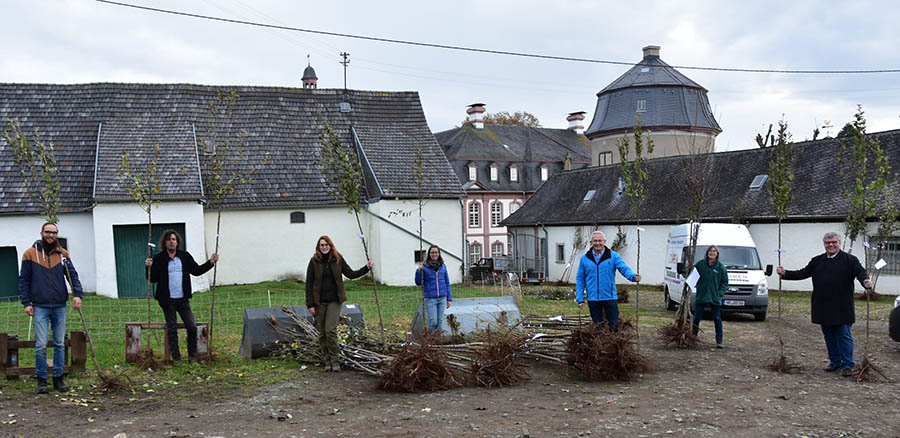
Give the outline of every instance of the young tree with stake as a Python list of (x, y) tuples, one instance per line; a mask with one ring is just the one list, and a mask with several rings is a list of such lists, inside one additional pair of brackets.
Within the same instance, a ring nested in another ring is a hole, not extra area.
[[(622, 175), (625, 183), (624, 193), (631, 203), (632, 213), (636, 220), (637, 236), (637, 251), (636, 272), (640, 274), (641, 242), (641, 210), (645, 197), (650, 177), (644, 163), (653, 154), (654, 144), (648, 133), (645, 138), (639, 114), (635, 119), (635, 124), (633, 130), (633, 146), (634, 156), (630, 161), (632, 145), (627, 136), (620, 139), (617, 145), (620, 157)], [(640, 282), (635, 284), (635, 328), (638, 350), (640, 347), (640, 327), (639, 322), (640, 300)], [(646, 151), (644, 144), (646, 140)]]
[[(360, 162), (356, 150), (345, 146), (331, 126), (326, 123), (321, 139), (322, 145), (322, 159), (323, 171), (329, 184), (329, 190), (340, 198), (347, 207), (348, 211), (354, 213), (359, 232), (359, 237), (363, 246), (366, 259), (370, 260), (367, 243), (360, 219), (360, 202), (364, 192)], [(383, 319), (374, 271), (372, 266), (373, 289), (379, 320), (379, 326), (383, 336), (384, 330)]]
[[(142, 170), (135, 169), (127, 151), (123, 148), (118, 175), (123, 182), (127, 185), (126, 190), (134, 199), (142, 210), (146, 212), (148, 217), (147, 232), (147, 258), (152, 258), (152, 250), (154, 246), (152, 242), (152, 208), (159, 205), (157, 197), (161, 191), (161, 182), (159, 177), (157, 164), (161, 153), (161, 146), (157, 144), (153, 147), (151, 158)], [(150, 278), (150, 268), (147, 266), (147, 323), (151, 323), (151, 312), (152, 290)]]
[[(197, 140), (213, 150), (204, 166), (204, 185), (209, 201), (209, 208), (214, 208), (217, 214), (215, 247), (214, 254), (219, 254), (223, 205), (235, 192), (237, 187), (252, 182), (258, 168), (255, 164), (248, 164), (251, 159), (245, 151), (245, 134), (237, 125), (233, 112), (239, 96), (235, 90), (228, 91), (218, 91), (216, 98), (208, 104), (208, 111), (212, 119), (206, 130), (206, 135), (199, 136)], [(215, 305), (218, 264), (214, 264), (213, 275), (210, 291), (211, 296), (208, 341), (210, 357), (214, 357), (214, 337)], [(269, 152), (266, 152), (261, 165), (267, 164)], [(226, 133), (230, 128), (236, 130), (233, 137)]]
[[(891, 169), (888, 159), (877, 139), (869, 137), (866, 132), (866, 120), (861, 105), (858, 105), (853, 121), (850, 142), (842, 141), (842, 148), (839, 163), (843, 164), (840, 174), (850, 177), (844, 190), (848, 199), (849, 209), (846, 219), (847, 238), (851, 241), (848, 252), (852, 252), (852, 247), (859, 236), (863, 237), (865, 264), (867, 273), (871, 273), (870, 258), (871, 245), (868, 238), (867, 220), (875, 217), (879, 202), (884, 201)], [(885, 375), (870, 361), (868, 349), (869, 345), (870, 301), (874, 288), (866, 290), (866, 337), (864, 345), (864, 355), (857, 377), (860, 381), (868, 378), (873, 371)]]

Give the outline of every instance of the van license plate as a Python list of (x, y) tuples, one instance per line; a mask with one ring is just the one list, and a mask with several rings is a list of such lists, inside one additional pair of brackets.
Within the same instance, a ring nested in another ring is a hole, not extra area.
[(744, 306), (746, 303), (742, 300), (724, 300), (724, 305), (727, 306)]

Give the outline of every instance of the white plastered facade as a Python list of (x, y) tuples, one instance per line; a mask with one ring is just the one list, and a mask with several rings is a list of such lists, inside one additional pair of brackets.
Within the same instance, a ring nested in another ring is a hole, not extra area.
[[(803, 268), (811, 258), (824, 252), (822, 238), (826, 232), (835, 231), (843, 237), (844, 224), (835, 222), (808, 222), (782, 224), (782, 264), (786, 269), (795, 270)], [(668, 235), (671, 225), (641, 225), (641, 263), (640, 270), (645, 284), (661, 285), (663, 281), (665, 254)], [(575, 226), (546, 226), (549, 257), (547, 279), (552, 282), (560, 280), (568, 263), (556, 263), (554, 250), (558, 243), (564, 244), (566, 257), (571, 255), (575, 233)], [(761, 264), (778, 266), (778, 239), (777, 224), (750, 224), (748, 228), (756, 244)], [(631, 269), (637, 269), (637, 245), (636, 226), (625, 225), (620, 228), (626, 235), (626, 246), (618, 251)], [(880, 275), (876, 289), (880, 294), (900, 295), (900, 276), (890, 275)], [(812, 282), (808, 279), (800, 281), (783, 281), (783, 290), (812, 290)], [(618, 229), (614, 224), (597, 227), (607, 235), (607, 245), (611, 245), (615, 239)], [(864, 249), (861, 239), (857, 239), (851, 252), (865, 265)], [(580, 256), (586, 251), (586, 247), (574, 257), (572, 270), (567, 282), (574, 283)], [(768, 277), (770, 292), (778, 288), (778, 275), (774, 274)], [(874, 234), (878, 224), (869, 224), (869, 233)], [(622, 283), (628, 282), (621, 275), (617, 275), (617, 282)], [(848, 251), (849, 242), (845, 240), (842, 249)], [(540, 237), (544, 237), (544, 229), (537, 228)], [(519, 229), (532, 231), (535, 227), (519, 227)], [(592, 228), (584, 227), (586, 237)], [(862, 287), (855, 283), (858, 292), (862, 292)]]

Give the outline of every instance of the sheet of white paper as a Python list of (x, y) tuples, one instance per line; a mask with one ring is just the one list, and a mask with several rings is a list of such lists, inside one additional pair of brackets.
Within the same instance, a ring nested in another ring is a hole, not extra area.
[(878, 270), (882, 269), (883, 267), (887, 265), (887, 263), (884, 259), (880, 259), (879, 261), (875, 263), (874, 267)]
[(700, 276), (697, 270), (695, 269), (694, 269), (685, 281), (687, 282), (687, 283), (692, 289), (696, 289), (696, 286)]

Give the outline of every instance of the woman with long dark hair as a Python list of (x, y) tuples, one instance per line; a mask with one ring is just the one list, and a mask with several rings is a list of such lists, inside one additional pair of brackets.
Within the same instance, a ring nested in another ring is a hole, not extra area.
[(358, 278), (366, 274), (373, 265), (372, 260), (368, 261), (366, 266), (354, 272), (334, 246), (333, 242), (326, 234), (317, 239), (316, 249), (308, 264), (305, 283), (306, 303), (308, 309), (315, 319), (315, 326), (319, 333), (319, 342), (322, 358), (326, 371), (340, 372), (340, 353), (337, 334), (337, 327), (340, 315), (342, 303), (347, 300), (343, 282), (343, 276), (353, 279)]
[(712, 245), (707, 248), (705, 258), (697, 262), (694, 266), (700, 276), (696, 286), (696, 292), (693, 327), (695, 335), (699, 333), (699, 326), (704, 310), (708, 305), (711, 311), (715, 327), (717, 348), (723, 348), (723, 329), (721, 312), (722, 301), (728, 289), (728, 276), (726, 267), (719, 259), (719, 250), (717, 246)]
[(426, 260), (418, 266), (415, 276), (415, 284), (423, 286), (425, 313), (427, 320), (427, 331), (434, 333), (442, 327), (444, 310), (450, 308), (452, 301), (452, 295), (447, 268), (443, 261), (439, 247), (433, 245), (428, 248)]

